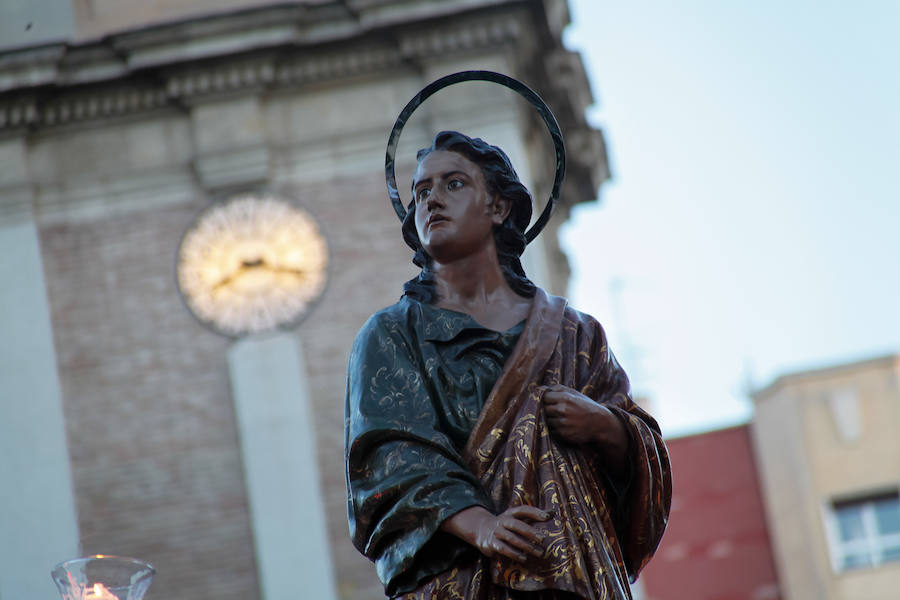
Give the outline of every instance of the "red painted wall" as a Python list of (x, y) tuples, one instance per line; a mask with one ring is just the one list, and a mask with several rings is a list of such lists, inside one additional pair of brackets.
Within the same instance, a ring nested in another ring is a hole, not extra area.
[(674, 491), (669, 525), (656, 555), (638, 578), (644, 589), (644, 600), (781, 600), (777, 580), (748, 427), (746, 425), (666, 441), (673, 470)]

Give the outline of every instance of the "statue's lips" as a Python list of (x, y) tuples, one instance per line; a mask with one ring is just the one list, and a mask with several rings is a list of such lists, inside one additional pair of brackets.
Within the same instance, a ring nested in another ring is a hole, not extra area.
[(427, 227), (432, 227), (440, 224), (445, 223), (451, 220), (441, 215), (433, 215), (427, 219), (426, 224)]

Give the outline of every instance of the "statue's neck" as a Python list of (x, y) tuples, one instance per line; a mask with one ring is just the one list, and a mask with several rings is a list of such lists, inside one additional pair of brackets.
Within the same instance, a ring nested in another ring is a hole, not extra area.
[(431, 269), (435, 276), (436, 288), (439, 298), (455, 303), (472, 304), (487, 302), (498, 294), (503, 294), (503, 288), (509, 288), (500, 267), (495, 248), (488, 246), (481, 251), (449, 262), (432, 261)]
[(491, 259), (476, 255), (448, 263), (433, 262), (432, 267), (435, 277), (436, 290), (438, 298), (435, 304), (440, 307), (469, 314), (487, 328), (503, 331), (508, 329), (527, 317), (532, 299), (520, 296), (514, 292), (507, 282), (500, 267), (494, 250)]

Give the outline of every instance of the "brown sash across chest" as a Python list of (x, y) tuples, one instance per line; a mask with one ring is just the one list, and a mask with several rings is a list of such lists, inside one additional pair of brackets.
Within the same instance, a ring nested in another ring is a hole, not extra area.
[(520, 563), (501, 558), (488, 561), (491, 581), (504, 587), (526, 591), (546, 589), (565, 590), (586, 598), (627, 598), (627, 591), (619, 588), (626, 579), (601, 479), (597, 472), (597, 455), (590, 450), (558, 442), (551, 434), (543, 418), (542, 397), (546, 386), (558, 383), (578, 390), (580, 382), (572, 380), (575, 369), (563, 368), (563, 361), (573, 361), (580, 353), (582, 359), (589, 348), (578, 348), (588, 336), (577, 336), (578, 321), (567, 315), (566, 300), (538, 290), (525, 329), (488, 398), (463, 452), (463, 457), (492, 499), (498, 512), (517, 505), (532, 505), (552, 513), (551, 520), (534, 525), (546, 535), (544, 557)]

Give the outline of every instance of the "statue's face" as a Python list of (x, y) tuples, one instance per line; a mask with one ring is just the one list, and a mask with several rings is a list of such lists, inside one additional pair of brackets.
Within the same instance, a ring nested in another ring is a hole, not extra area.
[(419, 164), (414, 176), (413, 192), (415, 200), (415, 224), (420, 241), (428, 254), (439, 263), (459, 259), (482, 250), (486, 247), (494, 248), (493, 227), (502, 223), (509, 211), (509, 202), (504, 199), (492, 197), (487, 188), (482, 170), (478, 165), (456, 152), (437, 150), (427, 155)]

